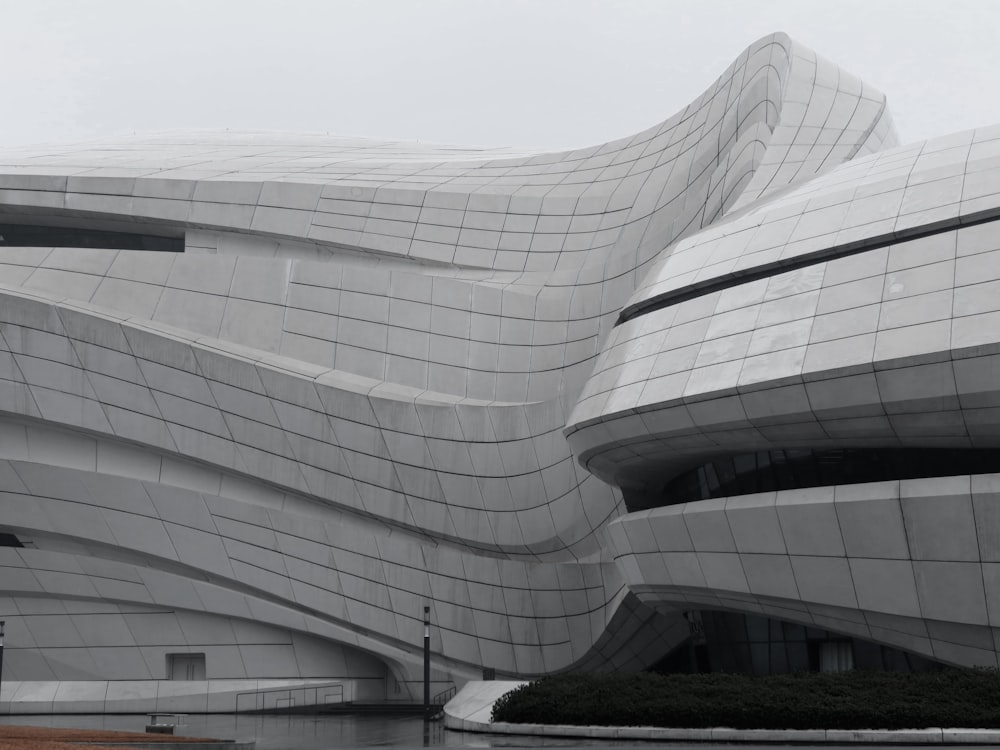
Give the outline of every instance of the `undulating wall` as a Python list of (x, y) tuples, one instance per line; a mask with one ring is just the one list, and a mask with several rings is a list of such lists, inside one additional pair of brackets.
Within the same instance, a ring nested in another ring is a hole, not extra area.
[[(650, 597), (635, 576), (619, 531), (630, 523), (620, 489), (641, 485), (626, 450), (651, 458), (679, 427), (658, 426), (647, 436), (636, 412), (689, 395), (666, 387), (670, 375), (696, 367), (706, 374), (701, 401), (745, 384), (726, 367), (731, 335), (753, 335), (722, 321), (721, 291), (650, 312), (667, 295), (738, 273), (746, 257), (726, 236), (756, 237), (766, 265), (823, 243), (796, 223), (763, 243), (768, 224), (818, 207), (817, 220), (828, 221), (827, 195), (866, 187), (867, 171), (914, 154), (862, 158), (896, 142), (883, 95), (781, 34), (755, 42), (695, 103), (640, 134), (582, 150), (531, 154), (306, 136), (190, 133), (0, 153), (0, 225), (56, 227), (73, 237), (58, 247), (0, 242), (0, 528), (23, 546), (0, 547), (0, 615), (8, 621), (7, 663), (20, 680), (108, 679), (111, 648), (129, 656), (115, 665), (113, 679), (157, 680), (174, 645), (207, 654), (207, 677), (375, 679), (383, 668), (386, 697), (417, 695), (424, 605), (431, 607), (435, 683), (445, 686), (493, 667), (500, 675), (527, 676), (568, 669), (642, 669), (687, 636), (686, 596)], [(695, 358), (653, 368), (668, 331), (682, 331)], [(172, 237), (183, 253), (130, 249), (106, 239), (122, 235)], [(761, 340), (759, 365), (779, 369), (752, 382), (781, 381), (786, 354)], [(778, 306), (816, 281), (809, 274), (771, 292)], [(58, 613), (59, 627), (36, 639), (32, 623), (42, 610)], [(686, 304), (700, 327), (684, 329), (674, 313)], [(210, 640), (190, 623), (210, 623)]]

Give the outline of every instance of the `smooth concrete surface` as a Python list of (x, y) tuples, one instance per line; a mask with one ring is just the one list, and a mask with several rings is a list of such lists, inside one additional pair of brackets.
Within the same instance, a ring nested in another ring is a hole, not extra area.
[(448, 728), (458, 731), (503, 734), (615, 740), (647, 740), (661, 742), (696, 742), (713, 743), (732, 742), (754, 744), (880, 744), (904, 745), (925, 744), (991, 745), (1000, 743), (1000, 730), (937, 728), (902, 730), (836, 730), (832, 729), (798, 730), (741, 730), (723, 727), (707, 728), (621, 727), (564, 725), (518, 724), (490, 721), (492, 706), (501, 696), (525, 683), (521, 682), (469, 682), (444, 707), (444, 722)]
[(528, 682), (522, 681), (470, 681), (464, 685), (444, 707), (444, 719), (448, 728), (463, 729), (462, 722), (469, 722), (478, 726), (490, 723), (492, 709), (495, 702), (505, 694)]

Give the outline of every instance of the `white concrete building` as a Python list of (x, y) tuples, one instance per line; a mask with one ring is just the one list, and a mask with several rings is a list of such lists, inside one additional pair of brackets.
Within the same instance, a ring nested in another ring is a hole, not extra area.
[[(786, 623), (786, 635), (764, 639), (798, 665), (804, 643), (819, 644), (819, 666), (848, 661), (841, 643), (886, 646), (945, 663), (997, 665), (994, 626), (1000, 626), (997, 442), (1000, 234), (991, 223), (1000, 205), (1000, 127), (899, 148), (883, 94), (779, 33), (751, 45), (700, 98), (662, 124), (618, 141), (564, 153), (529, 153), (271, 134), (176, 134), (0, 153), (0, 618), (8, 622), (0, 710), (229, 710), (308, 702), (413, 700), (419, 697), (423, 606), (432, 607), (435, 693), (492, 669), (500, 676), (532, 676), (566, 669), (645, 669), (687, 640), (700, 611), (739, 613)], [(781, 670), (781, 659), (761, 659), (747, 634), (753, 670)]]

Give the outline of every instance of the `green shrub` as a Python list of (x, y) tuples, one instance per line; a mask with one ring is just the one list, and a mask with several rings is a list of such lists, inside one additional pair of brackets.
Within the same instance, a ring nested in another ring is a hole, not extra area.
[(965, 670), (956, 669), (912, 674), (859, 671), (839, 673), (801, 673), (764, 677), (727, 674), (639, 674), (563, 675), (543, 678), (507, 693), (493, 705), (493, 722), (623, 726), (706, 727), (724, 726), (742, 729), (802, 729), (825, 728), (850, 729), (893, 729), (941, 727), (1000, 728), (1000, 674), (995, 670)]

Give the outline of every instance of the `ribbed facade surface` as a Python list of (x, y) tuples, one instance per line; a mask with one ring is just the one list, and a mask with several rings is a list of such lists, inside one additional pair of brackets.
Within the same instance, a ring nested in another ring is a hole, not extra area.
[[(997, 664), (992, 627), (1000, 624), (1000, 536), (988, 448), (998, 447), (1000, 236), (991, 223), (1000, 203), (1000, 129), (986, 129), (899, 148), (883, 94), (779, 33), (751, 45), (696, 102), (637, 135), (584, 149), (535, 154), (311, 136), (187, 133), (0, 152), (0, 618), (8, 622), (3, 678), (26, 686), (108, 680), (111, 685), (166, 681), (185, 658), (204, 654), (202, 680), (341, 684), (342, 700), (409, 700), (420, 694), (424, 606), (431, 609), (433, 678), (436, 693), (490, 669), (507, 676), (649, 667), (688, 637), (687, 609), (732, 609), (820, 627), (955, 663)], [(909, 449), (975, 451), (975, 473), (877, 477), (875, 482), (780, 480), (773, 490), (687, 497), (670, 488), (705, 486), (706, 467), (766, 456), (892, 455), (906, 465)], [(0, 707), (18, 700), (5, 684)]]

